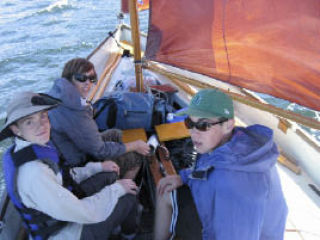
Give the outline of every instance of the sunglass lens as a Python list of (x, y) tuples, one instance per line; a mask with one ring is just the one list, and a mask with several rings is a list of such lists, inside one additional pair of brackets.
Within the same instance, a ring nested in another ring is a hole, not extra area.
[(87, 79), (85, 75), (77, 73), (75, 73), (74, 76), (77, 81), (81, 82), (85, 82)]
[(198, 129), (200, 131), (207, 131), (209, 127), (210, 124), (207, 122), (197, 122), (196, 125), (196, 129)]
[(202, 131), (207, 131), (209, 127), (210, 129), (211, 124), (207, 122), (200, 122), (202, 121), (198, 122), (194, 122), (188, 117), (187, 117), (184, 122), (187, 129), (192, 129), (194, 126), (197, 130)]
[(95, 83), (97, 82), (97, 78), (94, 74), (93, 76), (88, 76), (88, 77), (90, 81), (90, 82)]

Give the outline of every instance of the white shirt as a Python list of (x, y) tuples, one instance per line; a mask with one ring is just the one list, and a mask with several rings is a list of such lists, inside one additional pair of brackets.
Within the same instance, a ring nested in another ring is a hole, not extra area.
[[(50, 240), (75, 239), (80, 239), (82, 228), (82, 224), (87, 224), (101, 222), (109, 217), (118, 201), (119, 198), (125, 194), (125, 190), (118, 182), (105, 187), (99, 192), (89, 197), (79, 199), (68, 190), (62, 186), (62, 177), (60, 173), (56, 174), (47, 165), (37, 160), (26, 163), (19, 167), (17, 175), (17, 189), (22, 201), (26, 207), (35, 209), (47, 214), (58, 220), (71, 222), (54, 236), (49, 237)], [(102, 166), (100, 162), (95, 163), (91, 162), (85, 166), (73, 169), (73, 177), (77, 183), (97, 173), (102, 171)], [(15, 152), (31, 144), (30, 143), (16, 138), (16, 145)]]

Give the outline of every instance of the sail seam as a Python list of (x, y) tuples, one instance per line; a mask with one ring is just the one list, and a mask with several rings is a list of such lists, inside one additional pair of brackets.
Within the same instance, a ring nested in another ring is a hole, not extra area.
[(228, 48), (226, 42), (225, 25), (225, 24), (226, 2), (229, 0), (225, 0), (227, 1), (224, 1), (223, 7), (222, 22), (222, 35), (224, 43), (224, 46), (226, 54), (228, 69), (229, 74), (228, 75), (228, 80), (232, 79), (231, 78), (231, 68), (229, 59)]

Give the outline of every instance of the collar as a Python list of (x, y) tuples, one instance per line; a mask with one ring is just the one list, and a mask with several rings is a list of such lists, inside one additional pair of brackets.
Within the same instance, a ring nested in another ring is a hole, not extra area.
[(15, 147), (14, 152), (16, 152), (32, 144), (32, 143), (19, 138), (15, 137), (14, 143), (15, 141)]

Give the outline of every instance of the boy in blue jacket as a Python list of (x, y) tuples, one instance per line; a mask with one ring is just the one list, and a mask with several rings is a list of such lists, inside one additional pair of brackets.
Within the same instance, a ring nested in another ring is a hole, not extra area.
[(185, 200), (181, 198), (181, 186), (185, 185), (189, 187), (200, 221), (198, 225), (194, 219), (191, 228), (200, 228), (197, 239), (224, 240), (279, 240), (283, 239), (287, 214), (287, 207), (282, 191), (279, 177), (275, 165), (279, 154), (273, 139), (273, 133), (271, 129), (260, 125), (254, 125), (246, 128), (234, 127), (234, 113), (232, 100), (224, 93), (215, 89), (205, 89), (200, 91), (193, 97), (189, 106), (185, 111), (178, 113), (186, 115), (185, 124), (189, 131), (195, 148), (198, 154), (196, 162), (192, 168), (181, 170), (178, 175), (167, 176), (160, 181), (158, 187), (158, 196), (156, 216), (155, 239), (167, 239), (175, 233), (175, 225), (179, 226), (179, 222), (184, 211), (189, 211), (192, 208), (180, 207)]

